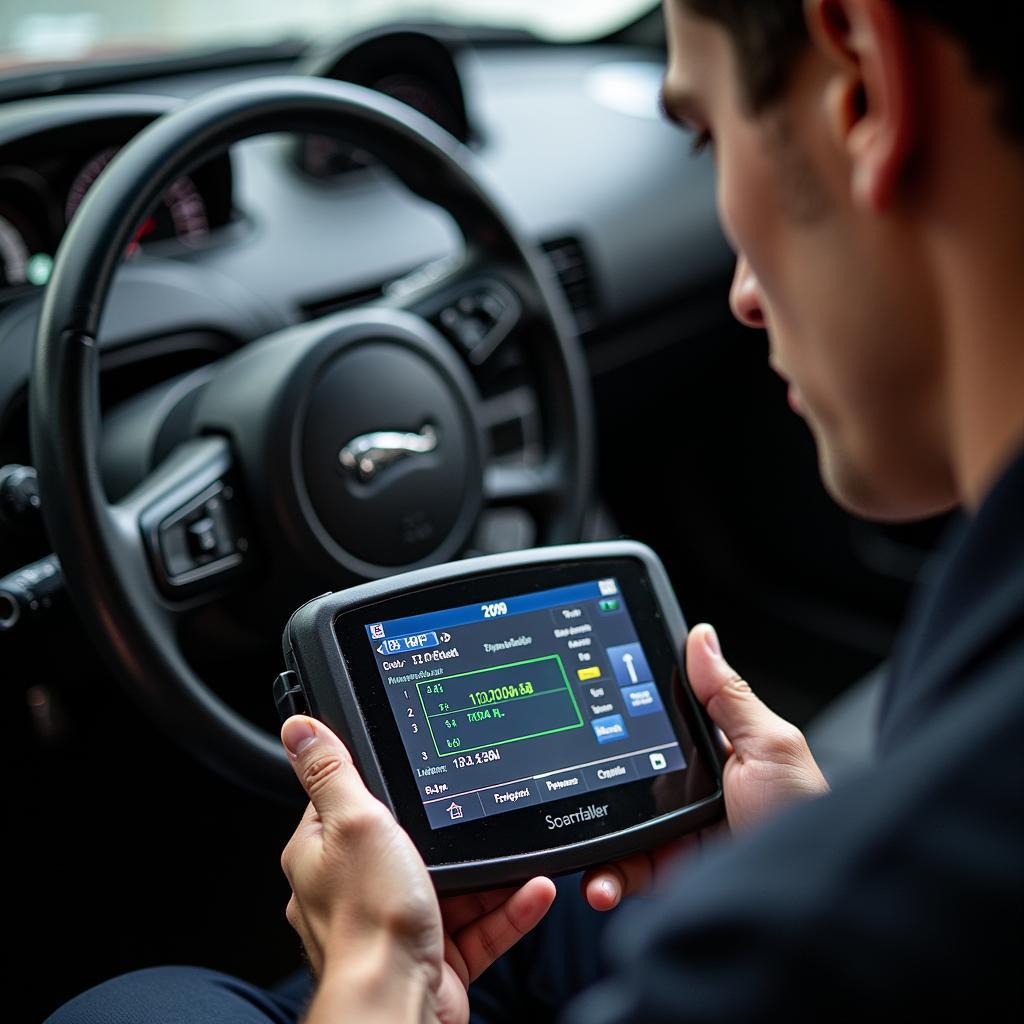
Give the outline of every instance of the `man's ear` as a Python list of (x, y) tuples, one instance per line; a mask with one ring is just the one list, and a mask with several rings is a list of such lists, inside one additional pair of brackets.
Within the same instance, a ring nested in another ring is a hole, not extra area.
[(907, 31), (906, 18), (890, 0), (805, 0), (805, 18), (813, 46), (832, 64), (833, 72), (827, 95), (827, 114), (837, 141), (845, 151), (850, 164), (851, 193), (855, 202), (877, 212), (885, 208), (892, 200), (911, 159), (917, 139), (917, 84), (915, 80), (912, 46)]

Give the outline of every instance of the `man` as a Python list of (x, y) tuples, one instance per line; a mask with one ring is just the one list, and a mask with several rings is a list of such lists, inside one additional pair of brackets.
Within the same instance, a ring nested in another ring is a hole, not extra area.
[[(790, 400), (816, 435), (823, 479), (840, 504), (887, 521), (922, 517), (963, 502), (969, 522), (948, 542), (939, 582), (922, 596), (895, 661), (884, 710), (878, 762), (829, 793), (799, 733), (768, 711), (729, 668), (709, 626), (692, 631), (685, 651), (693, 688), (732, 746), (724, 777), (731, 838), (677, 866), (658, 899), (613, 923), (604, 948), (613, 970), (567, 1009), (569, 1022), (825, 1019), (854, 1014), (920, 1013), (926, 1003), (974, 1016), (1020, 1002), (1024, 665), (1024, 344), (1015, 301), (1024, 261), (1024, 80), (1016, 53), (1022, 20), (1015, 4), (859, 0), (666, 0), (671, 54), (664, 95), (667, 113), (715, 148), (721, 221), (739, 256), (731, 303), (742, 322), (769, 330), (773, 364), (790, 382)], [(464, 1021), (476, 996), (466, 986), (525, 933), (536, 943), (555, 890), (544, 878), (516, 890), (438, 903), (417, 852), (383, 807), (367, 793), (340, 742), (321, 724), (296, 716), (281, 732), (311, 803), (281, 859), (293, 890), (287, 916), (302, 938), (319, 983), (305, 1019), (311, 1024), (350, 1021)], [(584, 896), (599, 911), (650, 885), (655, 867), (680, 857), (666, 850), (589, 873)], [(590, 950), (549, 944), (542, 950), (567, 971)], [(242, 997), (255, 1020), (286, 1018), (249, 989)], [(98, 1019), (95, 1000), (57, 1012), (54, 1021)], [(200, 1019), (178, 999), (175, 1020)]]

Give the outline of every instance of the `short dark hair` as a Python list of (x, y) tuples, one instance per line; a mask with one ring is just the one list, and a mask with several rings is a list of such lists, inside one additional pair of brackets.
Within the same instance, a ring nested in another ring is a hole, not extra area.
[[(974, 75), (995, 88), (999, 97), (998, 116), (1002, 126), (1015, 140), (1024, 142), (1024, 63), (1019, 52), (1024, 20), (1024, 3), (989, 0), (890, 0), (896, 7), (934, 22), (962, 45)], [(809, 42), (802, 0), (681, 0), (692, 12), (721, 24), (730, 35), (736, 48), (745, 100), (752, 112), (758, 113), (782, 96), (797, 58)]]

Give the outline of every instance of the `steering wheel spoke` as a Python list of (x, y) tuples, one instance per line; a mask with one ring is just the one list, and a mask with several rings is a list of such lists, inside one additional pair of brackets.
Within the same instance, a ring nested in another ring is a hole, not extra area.
[(517, 333), (527, 314), (521, 290), (514, 285), (514, 275), (510, 269), (479, 257), (470, 256), (460, 260), (447, 258), (429, 263), (391, 285), (386, 295), (388, 304), (413, 313), (432, 323), (460, 352), (471, 367), (481, 367), (492, 358), (503, 344)]
[(513, 507), (525, 509), (539, 515), (547, 514), (553, 505), (557, 503), (561, 491), (560, 472), (551, 460), (538, 466), (525, 466), (493, 464), (486, 468), (484, 478), (484, 502), (491, 508)]
[(238, 491), (230, 448), (225, 438), (214, 436), (197, 438), (180, 446), (141, 484), (114, 508), (123, 533), (133, 533), (140, 538), (152, 577), (162, 595), (175, 603), (185, 602), (190, 608), (237, 586), (251, 561), (249, 534)]

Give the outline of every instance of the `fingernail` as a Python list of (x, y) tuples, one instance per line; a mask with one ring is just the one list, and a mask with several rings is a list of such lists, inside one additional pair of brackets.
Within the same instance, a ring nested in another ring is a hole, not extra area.
[(282, 731), (282, 741), (291, 756), (296, 757), (316, 739), (315, 731), (309, 721), (300, 717), (293, 717), (286, 722)]
[(707, 625), (705, 629), (705, 642), (707, 647), (712, 654), (717, 657), (721, 657), (721, 650), (716, 631), (711, 625)]
[(611, 880), (604, 880), (601, 884), (601, 890), (611, 902), (618, 902), (618, 893), (617, 888)]

